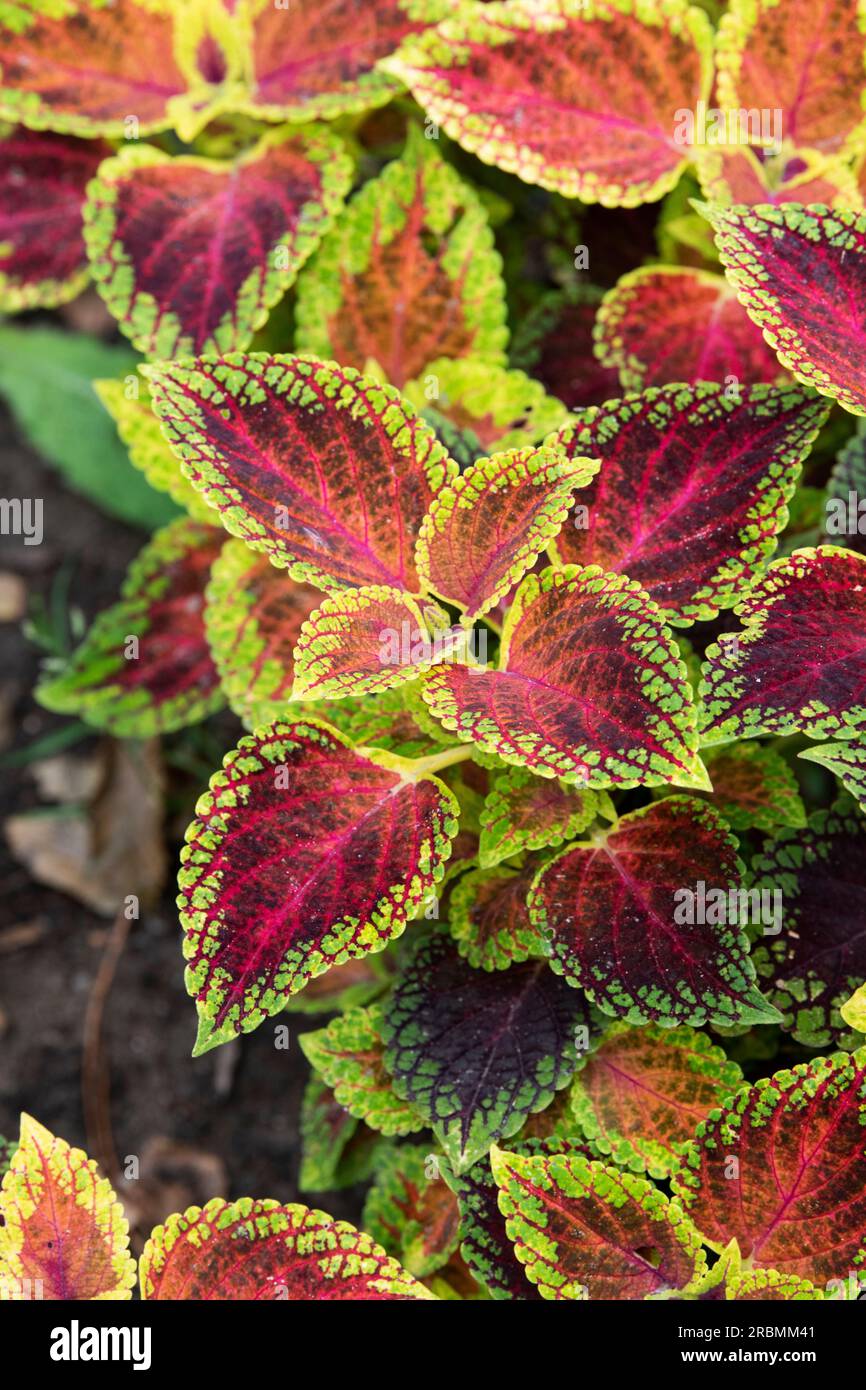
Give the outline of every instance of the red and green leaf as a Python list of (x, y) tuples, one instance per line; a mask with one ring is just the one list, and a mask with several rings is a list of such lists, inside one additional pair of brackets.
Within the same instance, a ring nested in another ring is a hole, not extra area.
[(766, 745), (757, 743), (742, 743), (708, 749), (704, 755), (707, 768), (713, 784), (712, 803), (734, 831), (755, 830), (771, 833), (783, 827), (801, 828), (806, 826), (806, 813), (794, 772), (781, 753)]
[(773, 1004), (783, 1013), (783, 1027), (805, 1046), (850, 1045), (853, 1037), (839, 1011), (866, 976), (866, 822), (844, 796), (832, 809), (813, 812), (806, 830), (787, 830), (765, 843), (752, 865), (753, 886), (758, 892), (780, 892), (784, 915), (776, 935), (766, 935), (753, 949), (753, 960)]
[(488, 970), (504, 970), (514, 964), (545, 955), (545, 940), (530, 921), (527, 905), (527, 895), (538, 867), (537, 861), (531, 860), (517, 871), (504, 865), (497, 868), (473, 870), (461, 876), (452, 891), (449, 903), (449, 926), (460, 953), (472, 967)]
[(460, 739), (542, 776), (593, 787), (630, 787), (673, 782), (682, 785), (708, 785), (698, 757), (692, 697), (674, 641), (657, 608), (636, 582), (592, 568), (566, 567), (527, 576), (506, 615), (498, 670), (444, 666), (423, 677), (423, 697), (436, 718)]
[(136, 136), (168, 127), (179, 117), (189, 85), (174, 48), (174, 5), (120, 0), (110, 5), (94, 0), (63, 0), (24, 8), (5, 6), (0, 19), (0, 118), (22, 122), (32, 129), (47, 129), (84, 136), (127, 136), (129, 113), (134, 113)]
[[(253, 728), (287, 715), (294, 677), (293, 652), (304, 620), (320, 601), (320, 593), (309, 586), (293, 582), (284, 571), (276, 569), (265, 556), (256, 553), (241, 541), (227, 540), (214, 563), (206, 593), (205, 622), (207, 638), (226, 699), (234, 711)], [(192, 493), (201, 505), (199, 493)]]
[(413, 125), (404, 155), (363, 186), (327, 237), (298, 284), (296, 347), (365, 371), (372, 362), (395, 387), (424, 372), (435, 359), (475, 355), (501, 363), (507, 338), (505, 296), (500, 261), (482, 202)]
[(734, 1237), (753, 1270), (771, 1268), (824, 1286), (830, 1278), (846, 1278), (850, 1272), (863, 1276), (866, 1263), (866, 1052), (818, 1058), (762, 1080), (743, 1090), (699, 1126), (694, 1147), (674, 1181), (674, 1189), (708, 1244), (719, 1251)]
[(380, 1034), (382, 1007), (378, 1004), (365, 1008), (356, 1008), (334, 1019), (325, 1029), (301, 1035), (300, 1044), (305, 1056), (331, 1089), (337, 1102), (351, 1114), (386, 1136), (405, 1135), (423, 1128), (424, 1122), (414, 1109), (396, 1095), (384, 1062), (384, 1046)]
[(365, 1230), (390, 1254), (397, 1258), (408, 1272), (419, 1278), (427, 1278), (445, 1265), (458, 1246), (460, 1238), (460, 1214), (457, 1199), (440, 1174), (437, 1156), (424, 1145), (403, 1145), (383, 1155), (378, 1164), (373, 1184), (366, 1198), (362, 1217)]
[(282, 1205), (274, 1200), (243, 1198), (231, 1203), (215, 1197), (203, 1208), (193, 1207), (172, 1216), (155, 1229), (145, 1245), (139, 1267), (142, 1298), (147, 1300), (268, 1301), (402, 1300), (431, 1297), (428, 1291), (366, 1234), (323, 1213), (298, 1204)]
[(607, 795), (587, 788), (577, 789), (553, 780), (541, 779), (517, 766), (498, 773), (485, 800), (480, 819), (481, 828), (479, 862), (482, 868), (490, 868), (517, 854), (557, 846), (579, 834), (600, 814), (615, 820), (615, 813)]
[(861, 810), (866, 811), (866, 738), (854, 738), (850, 742), (829, 744), (803, 750), (799, 755), (803, 759), (824, 765), (838, 778), (844, 789), (852, 795), (859, 803)]
[(729, 283), (780, 362), (799, 380), (858, 415), (866, 415), (866, 215), (842, 207), (834, 211), (822, 205), (803, 206), (791, 203), (776, 207), (703, 208), (716, 233), (716, 241)]
[(222, 359), (201, 359), (192, 365), (166, 364), (146, 368), (166, 437), (182, 461), (185, 474), (218, 512), (224, 526), (297, 580), (332, 589), (378, 583), (414, 591), (418, 583), (413, 558), (414, 540), (434, 495), (457, 470), (428, 427), (409, 410), (393, 388), (374, 383), (354, 371), (311, 358), (230, 353)]
[(241, 19), (251, 26), (252, 74), (247, 92), (238, 100), (241, 108), (264, 120), (297, 122), (361, 112), (389, 101), (401, 84), (381, 69), (380, 61), (395, 52), (404, 40), (445, 17), (451, 7), (449, 0), (376, 0), (376, 4), (360, 4), (355, 0), (332, 0), (325, 8), (299, 4), (275, 5), (272, 0), (241, 0)]
[(817, 739), (839, 735), (848, 739), (866, 729), (866, 707), (863, 696), (866, 679), (866, 559), (852, 551), (827, 546), (800, 550), (772, 564), (735, 611), (744, 625), (738, 633), (725, 635), (707, 649), (700, 692), (703, 703), (702, 742), (710, 744), (766, 734), (804, 733)]
[(455, 798), (437, 778), (413, 776), (412, 765), (387, 754), (363, 757), (327, 725), (311, 723), (278, 724), (240, 741), (197, 805), (197, 818), (188, 829), (179, 879), (187, 990), (197, 1001), (199, 1025), (195, 1056), (252, 1029), (282, 1009), (287, 998), (332, 966), (383, 948), (397, 936), (440, 878), (457, 828)]
[(711, 30), (705, 15), (675, 0), (654, 9), (628, 0), (524, 0), (520, 3), (470, 8), (411, 43), (384, 67), (402, 78), (429, 117), (479, 159), (558, 193), (607, 206), (631, 206), (658, 198), (676, 183), (688, 153), (675, 139), (673, 112), (708, 98), (711, 78)]
[(598, 307), (603, 295), (600, 290), (585, 288), (580, 293), (556, 291), (544, 296), (526, 315), (516, 328), (511, 350), (511, 361), (543, 384), (553, 397), (563, 402), (568, 409), (577, 411), (591, 405), (600, 404), (620, 394), (620, 377), (615, 369), (602, 365), (594, 353), (594, 329)]
[(492, 1156), (493, 1173), (500, 1190), (499, 1200), (509, 1238), (528, 1278), (547, 1300), (641, 1300), (652, 1294), (687, 1290), (702, 1274), (706, 1264), (699, 1235), (677, 1202), (669, 1200), (647, 1180), (576, 1154), (528, 1157), (496, 1149)]
[(89, 275), (82, 231), (82, 211), (86, 185), (110, 150), (103, 141), (85, 141), (62, 135), (29, 131), (21, 127), (0, 136), (0, 310), (11, 312), (36, 308), (51, 308), (75, 297), (84, 288)]
[(741, 1069), (704, 1035), (690, 1028), (633, 1027), (617, 1022), (606, 1032), (599, 1046), (588, 1056), (580, 1058), (570, 1098), (580, 1128), (603, 1158), (607, 1154), (615, 1164), (649, 1172), (653, 1178), (664, 1178), (680, 1166), (681, 1156), (689, 1150), (696, 1125), (742, 1084)]
[[(487, 1154), (464, 1173), (446, 1172), (446, 1179), (456, 1196), (460, 1207), (461, 1253), (475, 1276), (481, 1281), (493, 1299), (514, 1299), (521, 1303), (541, 1302), (541, 1296), (536, 1285), (530, 1283), (505, 1230), (505, 1218), (499, 1208), (499, 1192)], [(521, 1139), (512, 1144), (511, 1151), (526, 1158), (557, 1153), (580, 1153), (586, 1158), (596, 1157), (589, 1146), (577, 1140), (558, 1138), (551, 1139)]]
[(737, 602), (743, 588), (775, 550), (802, 465), (829, 411), (825, 404), (797, 388), (783, 389), (760, 385), (743, 387), (732, 394), (719, 384), (651, 388), (585, 412), (561, 430), (555, 440), (568, 456), (601, 458), (601, 471), (575, 500), (580, 505), (573, 523), (563, 526), (554, 547), (562, 563), (596, 564), (608, 572), (626, 573), (649, 593), (668, 622), (683, 625), (710, 619)]
[(382, 1028), (386, 1059), (397, 1093), (405, 1097), (434, 1129), (450, 1162), (458, 1172), (472, 1165), (500, 1138), (515, 1135), (528, 1115), (544, 1108), (570, 1079), (575, 1063), (575, 1029), (589, 1021), (585, 1001), (555, 977), (544, 962), (529, 962), (494, 972), (474, 969), (461, 959), (447, 933), (415, 929), (412, 954), (401, 971), (385, 1010)]
[(448, 615), (437, 605), (420, 601), (399, 589), (374, 585), (329, 596), (306, 618), (300, 630), (294, 652), (294, 674), (293, 698), (300, 700), (334, 700), (349, 696), (376, 695), (418, 678), (421, 673), (463, 648), (467, 636), (459, 629), (450, 629)]
[(128, 1224), (109, 1182), (99, 1176), (97, 1165), (82, 1152), (54, 1136), (29, 1115), (22, 1115), (20, 1142), (0, 1187), (0, 1300), (18, 1301), (32, 1299), (85, 1301), (130, 1299), (135, 1279), (135, 1262), (130, 1253)]
[(704, 270), (672, 266), (640, 268), (625, 275), (606, 295), (598, 311), (595, 329), (596, 353), (603, 367), (617, 369), (623, 389), (638, 389), (670, 383), (708, 381), (734, 386), (778, 380), (782, 374), (774, 355), (724, 279)]
[(212, 510), (183, 474), (179, 463), (167, 443), (152, 408), (147, 386), (138, 375), (131, 374), (123, 380), (102, 379), (93, 381), (92, 387), (115, 424), (119, 436), (129, 453), (130, 461), (142, 472), (153, 487), (168, 494), (186, 513), (198, 521), (214, 525), (215, 519)]
[(547, 394), (541, 383), (522, 371), (506, 369), (487, 360), (474, 356), (455, 360), (443, 358), (431, 362), (424, 376), (408, 382), (402, 387), (403, 394), (422, 416), (432, 407), (440, 417), (444, 416), (455, 428), (478, 443), (480, 456), (538, 444), (566, 421), (567, 411), (562, 402)]
[(219, 552), (223, 537), (218, 529), (184, 517), (159, 531), (131, 565), (122, 588), (120, 601), (97, 618), (81, 645), (58, 675), (49, 674), (37, 688), (37, 698), (47, 708), (60, 713), (79, 715), (89, 723), (119, 736), (145, 737), (194, 724), (223, 705), (219, 677), (209, 651), (204, 624), (204, 595), (211, 565)]
[(728, 910), (731, 891), (741, 889), (742, 871), (735, 840), (716, 811), (696, 797), (672, 796), (622, 818), (612, 829), (566, 851), (541, 870), (529, 897), (530, 917), (549, 942), (552, 967), (606, 1012), (632, 1024), (701, 1025), (710, 1022), (723, 1026), (777, 1022), (780, 1016), (759, 994), (745, 933)]
[(719, 24), (716, 45), (718, 102), (723, 108), (752, 108), (780, 110), (783, 138), (801, 147), (811, 147), (827, 152), (861, 147), (866, 134), (861, 103), (866, 55), (866, 7), (858, 0), (828, 0), (817, 15), (809, 0), (731, 0)]
[(591, 482), (598, 468), (596, 459), (580, 455), (576, 448), (567, 460), (557, 448), (528, 448), (507, 451), (478, 461), (437, 494), (421, 527), (416, 549), (416, 564), (421, 580), (437, 594), (459, 607), (468, 623), (490, 611), (517, 584), (556, 535), (568, 515), (575, 491)]
[(341, 143), (324, 129), (284, 130), (266, 134), (254, 148), (231, 163), (191, 156), (170, 156), (148, 145), (131, 145), (101, 166), (98, 178), (90, 185), (84, 214), (87, 249), (96, 284), (122, 330), (143, 353), (158, 358), (188, 357), (202, 353), (222, 353), (246, 347), (327, 230), (351, 183), (352, 167)]

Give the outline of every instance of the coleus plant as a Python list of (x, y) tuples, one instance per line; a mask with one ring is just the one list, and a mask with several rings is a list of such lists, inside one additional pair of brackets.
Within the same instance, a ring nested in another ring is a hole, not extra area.
[[(426, 0), (274, 6), (255, 0), (52, 0), (0, 7), (0, 183), (21, 193), (23, 215), (0, 214), (0, 302), (7, 310), (62, 304), (91, 279), (144, 361), (135, 376), (95, 384), (136, 466), (185, 513), (153, 537), (71, 661), (45, 672), (38, 698), (122, 738), (171, 733), (229, 706), (246, 730), (200, 799), (182, 851), (178, 901), (199, 1056), (290, 1011), (338, 1015), (302, 1038), (313, 1073), (303, 1105), (302, 1189), (313, 1192), (372, 1178), (362, 1233), (308, 1208), (242, 1198), (171, 1217), (150, 1238), (140, 1265), (142, 1297), (385, 1297), (814, 1299), (855, 1296), (866, 1280), (866, 1078), (863, 932), (866, 783), (866, 562), (853, 535), (827, 545), (805, 525), (836, 413), (864, 414), (863, 23), (856, 5), (831, 3), (817, 37), (805, 3), (731, 0), (719, 24), (678, 0), (521, 0), (483, 5)], [(54, 1297), (129, 1297), (134, 1272), (116, 1199), (89, 1161), (27, 1119), (2, 1192), (0, 1294), (38, 1277)], [(519, 294), (508, 218), (527, 231), (525, 183), (559, 199), (626, 209), (664, 197), (658, 235), (667, 263), (631, 266), (608, 287), (549, 288), (532, 302), (509, 350), (509, 312)], [(683, 144), (671, 114), (705, 109), (711, 93), (730, 110), (771, 104), (783, 114), (781, 147)], [(834, 773), (844, 791), (830, 807), (802, 794), (810, 761)], [(750, 893), (782, 898), (769, 923), (717, 909)], [(863, 470), (854, 435), (832, 474), (843, 501)], [(735, 1057), (777, 1057), (804, 1059), (748, 1084)], [(65, 1211), (65, 1247), (47, 1252), (45, 1203)], [(688, 918), (674, 910), (682, 894), (715, 906)], [(397, 94), (392, 126), (364, 122)], [(33, 236), (47, 209), (63, 236)], [(206, 1234), (212, 1263), (192, 1261)]]

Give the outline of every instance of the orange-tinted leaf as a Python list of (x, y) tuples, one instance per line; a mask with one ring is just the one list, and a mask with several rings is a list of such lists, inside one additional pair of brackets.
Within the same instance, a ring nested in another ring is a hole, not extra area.
[(471, 7), (405, 48), (384, 66), (404, 79), (430, 118), (482, 160), (560, 193), (609, 206), (631, 206), (658, 198), (676, 183), (688, 151), (675, 140), (675, 111), (692, 108), (710, 93), (711, 37), (706, 15), (676, 0), (652, 7), (627, 0), (520, 0), (512, 4)]
[(501, 264), (483, 206), (473, 189), (442, 159), (435, 146), (412, 125), (403, 157), (388, 165), (379, 177), (366, 183), (347, 208), (300, 279), (298, 290), (296, 347), (364, 371), (373, 362), (395, 387), (422, 373), (434, 359), (476, 355), (498, 363), (503, 360), (507, 334)]
[(130, 1253), (127, 1221), (108, 1181), (99, 1176), (96, 1164), (83, 1153), (53, 1135), (28, 1115), (22, 1115), (20, 1147), (14, 1154), (0, 1192), (0, 1300), (40, 1299), (81, 1301), (130, 1299), (135, 1277), (135, 1263)]

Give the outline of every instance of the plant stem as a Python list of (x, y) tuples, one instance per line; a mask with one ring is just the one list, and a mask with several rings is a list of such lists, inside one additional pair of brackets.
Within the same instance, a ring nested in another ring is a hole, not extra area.
[(411, 764), (413, 773), (416, 777), (437, 772), (447, 767), (465, 760), (471, 756), (471, 747), (465, 744), (459, 746), (446, 749), (440, 752), (421, 759), (413, 760)]

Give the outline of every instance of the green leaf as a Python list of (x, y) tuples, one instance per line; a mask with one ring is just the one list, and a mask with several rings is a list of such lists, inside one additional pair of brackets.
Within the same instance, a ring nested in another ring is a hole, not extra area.
[(338, 1103), (354, 1116), (386, 1136), (405, 1135), (424, 1128), (424, 1120), (412, 1106), (397, 1096), (384, 1063), (384, 1046), (379, 1029), (382, 1013), (381, 1005), (374, 1005), (367, 1008), (356, 1008), (334, 1019), (326, 1028), (302, 1035), (299, 1041), (305, 1056), (331, 1089)]
[(67, 484), (109, 514), (148, 531), (157, 528), (177, 516), (177, 508), (166, 498), (155, 492), (132, 466), (93, 390), (92, 379), (135, 374), (136, 358), (132, 351), (52, 328), (24, 328), (0, 325), (0, 391), (7, 399), (17, 424), (33, 447), (58, 469)]

